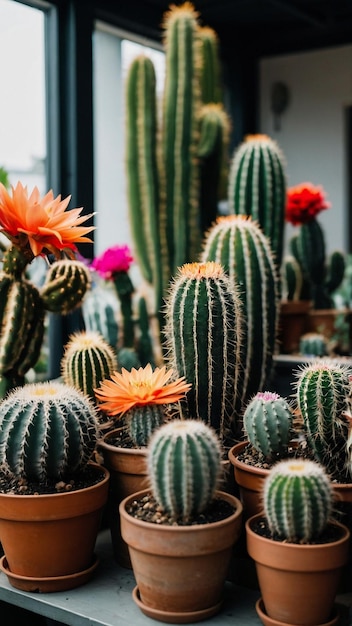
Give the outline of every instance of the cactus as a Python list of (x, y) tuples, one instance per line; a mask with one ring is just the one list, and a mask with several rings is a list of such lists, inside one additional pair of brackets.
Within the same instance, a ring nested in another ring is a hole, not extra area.
[(115, 293), (107, 290), (106, 287), (102, 288), (97, 285), (95, 285), (87, 294), (82, 304), (82, 312), (85, 328), (86, 330), (96, 332), (103, 336), (112, 348), (116, 349), (118, 342), (119, 327), (116, 318), (118, 305)]
[(221, 103), (223, 99), (223, 95), (221, 70), (221, 66), (219, 58), (219, 40), (215, 31), (211, 28), (207, 26), (203, 26), (198, 29), (201, 53), (201, 78), (200, 82), (201, 94), (201, 100), (203, 104)]
[(323, 334), (317, 333), (312, 332), (310, 333), (306, 333), (301, 336), (299, 346), (299, 352), (304, 355), (320, 357), (326, 356), (328, 352), (327, 341)]
[(148, 456), (148, 473), (153, 494), (160, 506), (174, 517), (187, 521), (195, 515), (204, 511), (213, 499), (219, 478), (221, 454), (219, 441), (213, 430), (201, 421), (193, 420), (173, 420), (155, 431), (149, 443)]
[(147, 446), (153, 432), (161, 426), (165, 420), (166, 413), (165, 408), (161, 405), (144, 405), (146, 406), (135, 407), (125, 414), (125, 422), (132, 441), (136, 447), (143, 447)]
[(91, 283), (89, 270), (81, 261), (67, 259), (54, 262), (50, 267), (46, 275), (45, 282), (40, 292), (41, 297), (45, 308), (48, 311), (65, 315), (72, 311), (81, 304), (83, 298)]
[(153, 343), (150, 332), (149, 323), (149, 317), (145, 298), (140, 296), (138, 303), (138, 324), (139, 328), (138, 347), (138, 355), (142, 367), (146, 366), (148, 362), (153, 366), (155, 365)]
[(319, 360), (303, 367), (297, 374), (297, 404), (302, 416), (307, 435), (307, 439), (317, 461), (322, 463), (332, 474), (335, 470), (342, 471), (346, 465), (351, 472), (351, 465), (348, 456), (352, 453), (347, 449), (348, 433), (348, 426), (343, 414), (348, 411), (349, 401), (351, 369), (346, 365), (327, 360)]
[(244, 371), (244, 378), (241, 385), (242, 391), (241, 404), (246, 403), (256, 392), (264, 390), (271, 372), (273, 355), (276, 347), (278, 319), (279, 293), (278, 276), (269, 242), (257, 224), (250, 217), (230, 215), (226, 217), (220, 217), (207, 234), (204, 242), (201, 262), (214, 261), (221, 264), (229, 276), (232, 286), (237, 288), (242, 304), (243, 325), (242, 330), (242, 355)]
[(248, 135), (236, 150), (230, 166), (229, 185), (229, 204), (231, 213), (247, 215), (251, 215), (254, 220), (258, 222), (270, 242), (278, 267), (281, 267), (283, 247), (286, 199), (286, 184), (285, 161), (283, 153), (275, 141), (265, 135)]
[(52, 479), (58, 479), (69, 476), (83, 469), (91, 457), (96, 445), (98, 434), (98, 425), (94, 405), (79, 391), (61, 383), (51, 382), (24, 385), (10, 392), (0, 405), (0, 464), (5, 472), (15, 477), (42, 482)]
[(282, 457), (287, 452), (290, 439), (292, 423), (292, 411), (286, 400), (276, 393), (268, 392), (259, 392), (249, 403), (244, 412), (243, 423), (243, 427), (252, 446), (262, 455), (270, 460), (278, 457)]
[(133, 368), (139, 368), (141, 365), (138, 354), (134, 348), (128, 348), (122, 347), (117, 354), (118, 369), (120, 372), (123, 368), (129, 371)]
[(264, 483), (263, 498), (264, 510), (271, 532), (288, 541), (298, 541), (302, 543), (306, 543), (318, 537), (324, 530), (332, 513), (333, 493), (330, 480), (323, 468), (315, 462), (298, 458), (293, 460), (283, 461), (275, 465), (270, 472)]
[[(301, 267), (296, 258), (292, 255), (287, 255), (284, 259), (281, 275), (282, 281), (282, 296), (284, 300), (295, 301), (305, 299), (303, 294), (304, 282)], [(308, 299), (310, 294), (308, 294), (306, 299)]]
[(187, 264), (182, 266), (171, 287), (166, 303), (166, 323), (165, 332), (169, 363), (179, 376), (183, 376), (193, 386), (187, 395), (188, 411), (184, 410), (184, 416), (202, 420), (213, 427), (223, 442), (226, 438), (228, 430), (235, 427), (236, 416), (235, 411), (240, 388), (241, 364), (240, 356), (243, 321), (240, 299), (236, 290), (218, 262)]
[(94, 390), (104, 378), (109, 378), (113, 372), (117, 369), (117, 362), (115, 352), (99, 333), (88, 331), (81, 331), (70, 336), (69, 341), (66, 345), (63, 357), (61, 361), (61, 373), (64, 383), (82, 391), (86, 395), (95, 400)]

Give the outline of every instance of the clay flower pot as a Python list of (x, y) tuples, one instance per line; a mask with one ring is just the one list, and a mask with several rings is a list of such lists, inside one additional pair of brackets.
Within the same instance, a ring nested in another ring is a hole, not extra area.
[(188, 623), (200, 621), (217, 613), (221, 609), (223, 589), (231, 556), (232, 547), (240, 535), (242, 519), (242, 505), (235, 496), (219, 491), (215, 495), (230, 503), (235, 509), (234, 513), (223, 520), (206, 524), (171, 526), (146, 522), (129, 515), (127, 510), (131, 502), (148, 494), (148, 489), (123, 499), (120, 505), (121, 527), (122, 536), (128, 545), (137, 586), (132, 596), (144, 614), (155, 619), (169, 623)]
[(97, 446), (103, 455), (103, 463), (110, 473), (110, 483), (107, 510), (112, 542), (114, 558), (122, 567), (131, 568), (131, 563), (127, 546), (121, 537), (120, 526), (120, 519), (117, 511), (119, 503), (126, 497), (147, 487), (146, 448), (126, 448), (118, 447), (112, 443), (118, 433), (124, 429), (120, 428), (107, 432)]
[(240, 497), (243, 507), (243, 514), (246, 519), (258, 513), (262, 510), (262, 503), (261, 496), (263, 484), (265, 479), (268, 475), (270, 470), (252, 466), (239, 460), (238, 457), (248, 444), (247, 440), (234, 445), (229, 451), (228, 456), (230, 461), (233, 466), (235, 481), (239, 487)]
[(330, 522), (330, 526), (334, 526), (340, 530), (340, 537), (336, 540), (328, 543), (316, 544), (298, 544), (276, 541), (262, 536), (253, 530), (256, 523), (264, 515), (258, 514), (247, 520), (246, 525), (247, 545), (248, 553), (255, 561), (262, 598), (260, 608), (272, 621), (266, 624), (317, 626), (333, 623), (333, 607), (343, 566), (347, 563), (350, 532), (347, 527), (337, 522)]
[(280, 347), (280, 352), (284, 354), (291, 354), (299, 352), (299, 344), (300, 338), (306, 331), (308, 315), (312, 305), (311, 301), (307, 300), (294, 300), (290, 301), (282, 301), (280, 305), (279, 330), (279, 335), (278, 339)]
[(0, 494), (0, 535), (5, 554), (0, 561), (0, 567), (7, 576), (11, 585), (19, 589), (30, 591), (55, 591), (69, 589), (80, 585), (92, 576), (97, 564), (97, 560), (94, 554), (94, 548), (101, 521), (102, 512), (107, 500), (109, 476), (108, 470), (96, 464), (89, 464), (103, 476), (101, 481), (93, 485), (80, 489), (52, 494), (32, 495)]

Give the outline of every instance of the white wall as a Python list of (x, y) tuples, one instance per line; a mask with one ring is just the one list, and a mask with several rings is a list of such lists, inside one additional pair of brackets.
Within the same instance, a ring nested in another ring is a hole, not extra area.
[[(347, 194), (345, 162), (346, 141), (345, 108), (352, 105), (352, 45), (342, 47), (262, 59), (260, 65), (260, 130), (276, 140), (284, 152), (287, 163), (288, 185), (291, 186), (306, 181), (323, 186), (332, 205), (330, 209), (320, 214), (318, 219), (324, 230), (328, 253), (337, 248), (347, 252)], [(289, 87), (290, 101), (287, 110), (281, 115), (281, 130), (275, 130), (270, 95), (272, 84), (277, 81), (284, 82)], [(293, 228), (287, 227), (286, 232), (286, 241), (290, 236)]]

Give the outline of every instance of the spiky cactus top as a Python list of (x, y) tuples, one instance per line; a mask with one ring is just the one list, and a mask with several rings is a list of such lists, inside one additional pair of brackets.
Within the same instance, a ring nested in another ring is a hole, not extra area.
[(240, 394), (241, 366), (241, 331), (243, 324), (240, 297), (219, 263), (212, 262), (187, 264), (181, 267), (171, 287), (166, 304), (166, 328), (165, 333), (169, 352), (168, 356), (171, 367), (193, 385), (187, 395), (188, 407), (187, 417), (202, 420), (213, 427), (219, 435), (222, 441), (226, 439), (229, 429), (234, 426), (236, 403)]
[(46, 275), (45, 282), (40, 292), (46, 310), (56, 313), (66, 315), (80, 305), (86, 292), (90, 288), (91, 280), (90, 272), (83, 262), (77, 260), (65, 259), (54, 262), (50, 267)]
[(280, 457), (287, 452), (288, 446), (290, 440), (292, 421), (292, 411), (286, 400), (282, 397), (275, 393), (269, 392), (259, 392), (249, 403), (245, 410), (243, 420), (243, 426), (250, 442), (255, 449), (261, 454), (269, 459)]
[(305, 543), (317, 537), (323, 532), (332, 513), (333, 495), (331, 483), (323, 467), (314, 462), (298, 458), (293, 460), (283, 461), (274, 466), (264, 483), (263, 498), (264, 510), (271, 532), (289, 541), (297, 541)]
[(151, 438), (148, 451), (148, 473), (153, 494), (161, 507), (175, 518), (180, 518), (187, 521), (195, 515), (204, 511), (213, 499), (219, 478), (221, 455), (220, 442), (212, 429), (201, 421), (191, 420), (173, 420), (157, 430)]
[(75, 473), (84, 468), (90, 459), (95, 448), (98, 435), (98, 424), (94, 405), (81, 392), (61, 383), (47, 383), (26, 384), (25, 386), (13, 390), (0, 405), (0, 466), (7, 474), (33, 481), (43, 482), (47, 479), (59, 479)]
[(279, 268), (281, 265), (284, 233), (286, 198), (286, 175), (285, 171), (286, 165), (284, 155), (276, 142), (266, 135), (259, 134), (255, 135), (248, 135), (235, 151), (230, 168), (229, 187), (229, 203), (231, 212), (237, 214), (251, 215), (260, 225), (263, 231), (270, 241)]
[(328, 359), (324, 360), (320, 359), (302, 368), (297, 373), (297, 404), (302, 416), (309, 444), (313, 451), (316, 459), (324, 465), (329, 472), (342, 471), (345, 467), (352, 476), (351, 456), (352, 452), (348, 437), (349, 433), (348, 424), (344, 414), (349, 414), (352, 369), (348, 366)]

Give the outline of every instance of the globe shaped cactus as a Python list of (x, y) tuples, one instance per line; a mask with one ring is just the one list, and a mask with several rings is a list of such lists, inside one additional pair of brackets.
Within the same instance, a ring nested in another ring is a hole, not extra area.
[(278, 394), (271, 392), (258, 392), (252, 399), (247, 406), (244, 413), (243, 424), (244, 429), (252, 446), (263, 456), (271, 459), (277, 456), (281, 456), (287, 451), (290, 438), (292, 419), (292, 411), (286, 400)]

